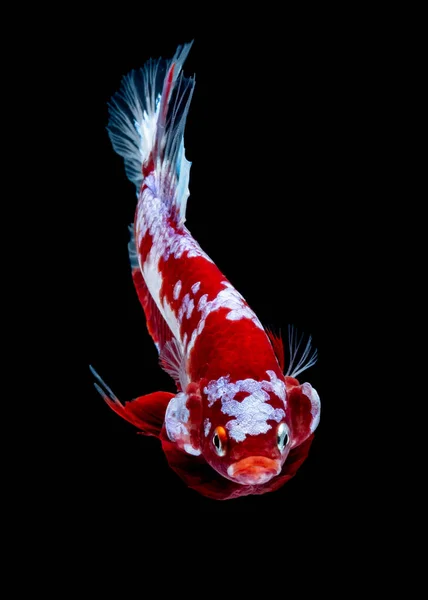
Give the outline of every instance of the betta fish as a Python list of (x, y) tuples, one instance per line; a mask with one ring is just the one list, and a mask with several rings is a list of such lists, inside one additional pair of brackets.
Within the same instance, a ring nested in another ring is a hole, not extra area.
[(184, 151), (184, 128), (195, 84), (194, 77), (185, 78), (181, 70), (192, 43), (178, 47), (172, 59), (149, 60), (141, 70), (133, 71), (123, 78), (120, 89), (109, 103), (108, 133), (114, 149), (123, 158), (127, 176), (137, 187), (137, 203), (134, 221), (130, 228), (129, 254), (134, 285), (144, 311), (148, 330), (158, 351), (160, 366), (175, 380), (176, 392), (156, 391), (122, 404), (91, 366), (96, 381), (94, 385), (110, 408), (146, 435), (158, 437), (170, 466), (189, 487), (210, 498), (222, 500), (277, 490), (294, 475), (307, 456), (320, 416), (320, 397), (309, 383), (300, 384), (296, 377), (316, 362), (316, 352), (311, 349), (311, 337), (303, 347), (293, 328), (289, 329), (289, 364), (285, 374), (284, 346), (280, 336), (265, 328), (246, 301), (203, 250), (185, 226), (190, 166)]

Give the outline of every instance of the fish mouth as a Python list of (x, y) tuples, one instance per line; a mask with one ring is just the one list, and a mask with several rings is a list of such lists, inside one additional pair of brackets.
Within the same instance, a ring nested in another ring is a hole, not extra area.
[(252, 485), (265, 483), (281, 472), (281, 465), (280, 461), (261, 456), (253, 456), (242, 459), (230, 465), (227, 470), (228, 476), (234, 481), (243, 485)]

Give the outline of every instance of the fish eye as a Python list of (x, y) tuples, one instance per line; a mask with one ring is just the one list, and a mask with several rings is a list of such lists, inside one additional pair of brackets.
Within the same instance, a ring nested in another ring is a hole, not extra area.
[(212, 442), (216, 452), (219, 456), (224, 456), (226, 453), (227, 437), (227, 433), (224, 427), (220, 426), (215, 429), (213, 436)]
[(289, 441), (289, 431), (287, 426), (285, 423), (281, 423), (278, 427), (277, 432), (277, 446), (280, 452), (283, 452), (285, 448), (286, 448)]

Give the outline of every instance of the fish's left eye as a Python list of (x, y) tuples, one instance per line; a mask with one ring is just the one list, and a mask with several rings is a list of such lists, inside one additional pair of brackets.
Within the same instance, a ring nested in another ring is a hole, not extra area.
[(226, 454), (227, 434), (225, 427), (219, 426), (215, 429), (212, 441), (214, 447), (216, 452), (219, 456), (223, 456)]
[(283, 452), (285, 448), (286, 448), (289, 441), (289, 431), (287, 426), (285, 423), (281, 423), (278, 427), (277, 432), (277, 446), (280, 452)]

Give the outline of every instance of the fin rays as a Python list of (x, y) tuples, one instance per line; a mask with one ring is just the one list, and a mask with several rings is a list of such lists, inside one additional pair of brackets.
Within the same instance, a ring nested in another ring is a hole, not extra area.
[(123, 409), (123, 406), (119, 400), (107, 384), (103, 380), (100, 376), (90, 364), (89, 366), (90, 370), (93, 375), (98, 382), (94, 382), (94, 386), (95, 388), (107, 404), (114, 410), (115, 405)]
[(185, 159), (183, 135), (186, 120), (195, 85), (195, 77), (184, 77), (181, 70), (192, 43), (179, 46), (172, 60), (149, 60), (142, 69), (132, 71), (123, 78), (119, 91), (112, 97), (108, 105), (109, 113), (108, 133), (115, 151), (124, 158), (127, 177), (137, 186), (137, 196), (145, 176), (143, 167), (152, 164), (154, 168), (153, 190), (176, 216), (184, 224), (187, 200), (189, 193), (188, 185), (191, 163)]
[(160, 354), (159, 360), (161, 366), (174, 380), (179, 388), (183, 391), (185, 391), (189, 382), (185, 364), (185, 356), (179, 344), (175, 338), (173, 338), (165, 344)]
[(316, 349), (312, 349), (312, 338), (310, 335), (303, 352), (300, 352), (300, 348), (305, 334), (301, 334), (300, 338), (298, 338), (297, 330), (290, 324), (288, 328), (289, 348), (289, 364), (287, 372), (284, 374), (287, 376), (295, 377), (315, 364), (318, 357), (318, 353)]

